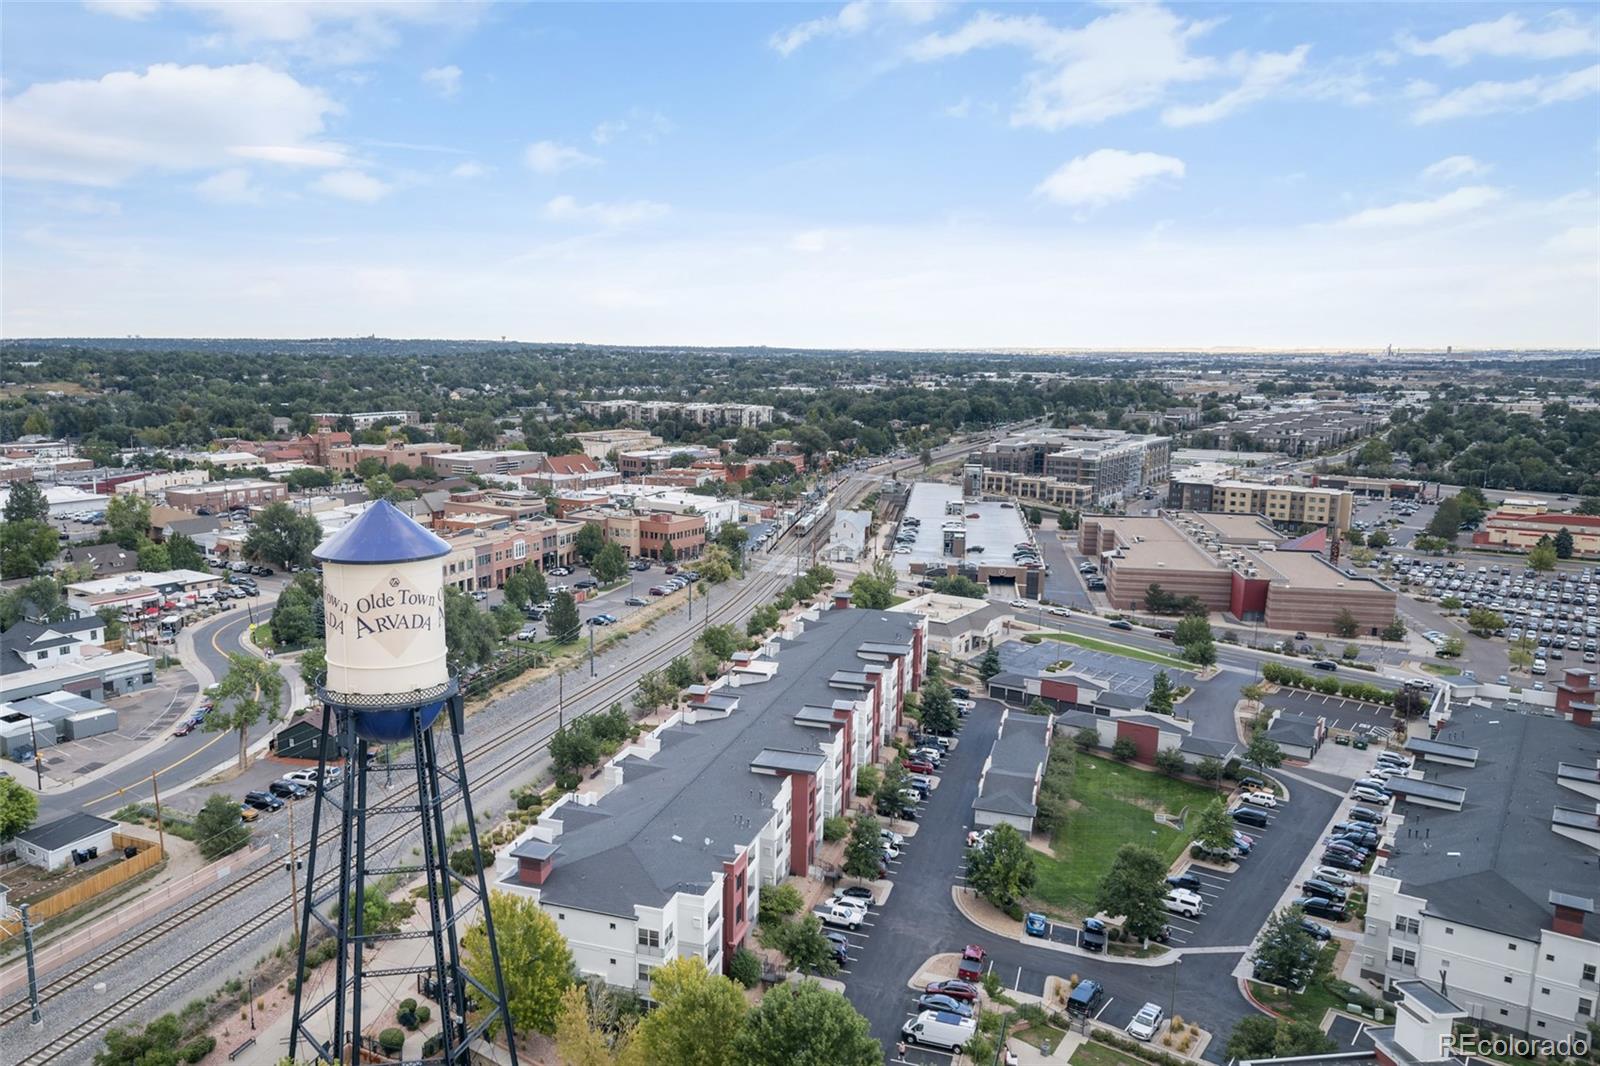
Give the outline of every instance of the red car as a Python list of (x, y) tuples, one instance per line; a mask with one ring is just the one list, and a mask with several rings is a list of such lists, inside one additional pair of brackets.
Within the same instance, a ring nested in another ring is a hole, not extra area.
[(968, 982), (956, 980), (941, 980), (929, 984), (926, 988), (926, 994), (942, 994), (963, 1002), (975, 1002), (978, 997), (978, 990), (976, 986)]
[(976, 980), (980, 978), (983, 972), (986, 953), (982, 947), (968, 944), (964, 950), (958, 968), (958, 977), (964, 980)]
[(902, 765), (908, 771), (913, 773), (932, 774), (936, 771), (932, 764), (924, 760), (913, 758), (902, 761)]
[(185, 720), (174, 731), (173, 736), (178, 737), (186, 736), (192, 733), (196, 727), (196, 723), (191, 720)]

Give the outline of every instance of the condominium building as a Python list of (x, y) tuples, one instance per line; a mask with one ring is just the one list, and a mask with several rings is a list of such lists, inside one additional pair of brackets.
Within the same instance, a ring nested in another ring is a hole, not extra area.
[(1005, 495), (1030, 504), (1051, 507), (1063, 507), (1077, 509), (1092, 506), (1096, 503), (1095, 486), (1058, 480), (1052, 477), (999, 470), (981, 470), (979, 487), (984, 495)]
[(1336, 633), (1345, 610), (1356, 619), (1357, 634), (1374, 636), (1395, 617), (1397, 593), (1376, 579), (1336, 567), (1325, 556), (1330, 539), (1326, 528), (1289, 540), (1256, 516), (1165, 511), (1151, 518), (1085, 514), (1080, 530), (1080, 550), (1102, 562), (1108, 600), (1118, 609), (1142, 610), (1151, 584), (1177, 596), (1195, 596), (1210, 610), (1244, 621), (1259, 621), (1276, 630)]
[(664, 417), (676, 416), (703, 426), (717, 426), (733, 428), (755, 427), (772, 423), (775, 409), (769, 405), (737, 403), (714, 403), (649, 400), (612, 399), (582, 402), (581, 407), (587, 414), (614, 417), (624, 421), (651, 423), (659, 421)]
[(1414, 733), (1405, 746), (1417, 763), (1409, 776), (1393, 779), (1397, 798), (1379, 846), (1380, 860), (1370, 879), (1364, 930), (1357, 947), (1361, 974), (1386, 990), (1423, 977), (1447, 982), (1451, 997), (1472, 1020), (1554, 1041), (1582, 1034), (1600, 1018), (1600, 922), (1594, 900), (1600, 889), (1600, 736), (1593, 722), (1594, 681), (1581, 671), (1568, 671), (1587, 700), (1578, 714), (1555, 717), (1523, 713), (1478, 699), (1448, 703), (1448, 717)]
[[(392, 410), (388, 411), (353, 412), (349, 416), (355, 430), (369, 429), (380, 422), (389, 422), (402, 425), (417, 425), (421, 422), (419, 412), (414, 410)], [(344, 416), (336, 412), (314, 413), (311, 417), (321, 424), (331, 426)]]
[(1384, 413), (1364, 410), (1357, 404), (1346, 402), (1316, 402), (1247, 413), (1237, 420), (1212, 427), (1230, 436), (1246, 438), (1258, 447), (1296, 457), (1310, 455), (1360, 439), (1382, 427), (1388, 418)]
[[(1086, 487), (1069, 491), (1076, 496), (1085, 493), (1097, 504), (1111, 503), (1167, 479), (1170, 468), (1170, 437), (1142, 434), (1131, 434), (1119, 431), (1083, 428), (1067, 430), (1037, 429), (992, 444), (977, 457), (985, 470), (1021, 475), (1033, 475), (1069, 485)], [(1031, 484), (1032, 499), (1049, 502), (1042, 485)]]
[(612, 758), (597, 777), (551, 806), (498, 857), (494, 873), (498, 889), (532, 898), (556, 920), (580, 973), (648, 996), (652, 970), (673, 958), (694, 956), (719, 973), (752, 932), (763, 891), (791, 876), (813, 874), (823, 820), (846, 809), (859, 766), (874, 762), (901, 719), (904, 697), (920, 685), (924, 656), (921, 619), (909, 615), (840, 609), (807, 613), (754, 654), (740, 653), (727, 676), (692, 692), (687, 706)]
[(440, 534), (453, 548), (444, 565), (446, 584), (468, 591), (502, 587), (513, 573), (528, 568), (543, 572), (558, 566), (571, 566), (575, 560), (577, 532), (583, 527), (581, 522), (547, 518), (511, 522), (502, 518), (495, 523), (470, 523), (444, 530)]
[(1263, 516), (1274, 522), (1326, 527), (1341, 532), (1351, 526), (1354, 510), (1354, 494), (1346, 490), (1293, 485), (1279, 485), (1225, 477), (1211, 477), (1203, 475), (1174, 475), (1168, 485), (1167, 506), (1174, 510)]

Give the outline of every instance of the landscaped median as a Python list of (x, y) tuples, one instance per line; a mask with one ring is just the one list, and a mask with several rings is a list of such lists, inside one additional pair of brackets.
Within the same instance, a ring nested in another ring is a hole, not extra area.
[(1070, 632), (1052, 630), (1028, 634), (1021, 638), (1025, 643), (1036, 644), (1043, 640), (1053, 640), (1071, 644), (1088, 649), (1131, 658), (1172, 669), (1191, 671), (1197, 670), (1196, 664), (1174, 657), (1132, 646)]

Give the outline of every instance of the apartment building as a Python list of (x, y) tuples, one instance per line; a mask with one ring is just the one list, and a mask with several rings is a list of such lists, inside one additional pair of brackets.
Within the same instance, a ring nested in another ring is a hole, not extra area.
[(528, 567), (545, 572), (555, 567), (573, 565), (576, 555), (576, 537), (583, 523), (550, 518), (510, 521), (502, 517), (493, 522), (471, 522), (451, 528), (448, 524), (440, 534), (451, 546), (451, 554), (444, 559), (445, 583), (466, 591), (503, 587), (510, 575)]
[[(1589, 710), (1570, 717), (1547, 717), (1474, 701), (1452, 702), (1433, 734), (1418, 732), (1405, 745), (1417, 764), (1409, 777), (1396, 779), (1397, 795), (1371, 879), (1364, 930), (1357, 948), (1362, 976), (1387, 990), (1422, 977), (1447, 981), (1451, 997), (1471, 1019), (1539, 1038), (1559, 1039), (1583, 1034), (1600, 1016), (1600, 924), (1594, 901), (1600, 886), (1600, 737)], [(1581, 681), (1593, 700), (1593, 681)]]
[(424, 442), (413, 444), (403, 440), (393, 440), (381, 445), (358, 445), (331, 448), (328, 452), (328, 467), (336, 473), (353, 474), (357, 466), (367, 459), (373, 459), (386, 469), (397, 462), (415, 470), (425, 465), (430, 457), (462, 451), (458, 445), (444, 442)]
[(1555, 538), (1563, 529), (1573, 537), (1573, 555), (1577, 558), (1600, 558), (1600, 517), (1565, 513), (1549, 513), (1540, 502), (1511, 507), (1512, 501), (1508, 500), (1505, 505), (1485, 517), (1482, 528), (1471, 535), (1473, 545), (1503, 547), (1526, 551), (1531, 549), (1544, 537)]
[(1211, 610), (1244, 621), (1260, 621), (1272, 629), (1334, 634), (1343, 611), (1354, 615), (1360, 635), (1375, 635), (1395, 617), (1397, 593), (1377, 579), (1337, 568), (1324, 556), (1330, 542), (1326, 528), (1289, 540), (1256, 516), (1166, 511), (1151, 517), (1084, 515), (1080, 531), (1080, 550), (1101, 562), (1111, 604), (1118, 609), (1143, 610), (1147, 591), (1152, 583), (1177, 596), (1196, 596)]
[(729, 403), (682, 402), (655, 400), (612, 399), (582, 402), (581, 407), (588, 414), (633, 422), (652, 423), (667, 417), (676, 416), (703, 426), (717, 426), (735, 428), (755, 427), (772, 423), (775, 409), (769, 405)]
[(571, 490), (599, 489), (623, 483), (621, 475), (613, 470), (600, 468), (597, 460), (586, 454), (549, 456), (531, 473), (523, 473), (520, 478), (522, 485), (529, 490), (548, 494)]
[(547, 457), (544, 452), (513, 450), (469, 450), (430, 454), (424, 460), (423, 464), (446, 476), (465, 476), (474, 474), (484, 477), (511, 477), (538, 469)]
[(1233, 437), (1244, 437), (1259, 447), (1297, 457), (1312, 455), (1340, 445), (1351, 443), (1381, 428), (1387, 420), (1385, 414), (1363, 410), (1358, 404), (1347, 402), (1318, 402), (1246, 413), (1242, 418), (1215, 427)]
[(169, 487), (165, 491), (166, 502), (171, 507), (195, 513), (204, 508), (210, 511), (228, 510), (264, 505), (287, 497), (287, 487), (281, 482), (265, 480), (231, 480), (195, 485)]
[(1354, 494), (1346, 490), (1305, 486), (1272, 484), (1227, 477), (1214, 477), (1203, 475), (1173, 475), (1168, 485), (1167, 506), (1173, 510), (1263, 516), (1274, 522), (1326, 527), (1340, 533), (1350, 527), (1354, 512)]
[(644, 430), (619, 428), (615, 429), (572, 433), (572, 437), (578, 441), (584, 455), (597, 462), (606, 460), (612, 451), (635, 450), (647, 450), (664, 444), (663, 438)]
[(496, 888), (535, 899), (557, 921), (581, 973), (648, 996), (652, 970), (674, 957), (697, 957), (719, 973), (752, 932), (762, 891), (793, 875), (812, 873), (824, 818), (843, 810), (853, 792), (857, 766), (872, 762), (900, 720), (905, 695), (920, 686), (924, 656), (920, 620), (914, 616), (838, 609), (805, 614), (754, 654), (741, 653), (727, 675), (692, 692), (687, 706), (611, 759), (597, 778), (545, 811), (496, 861)]
[(1307, 475), (1308, 484), (1318, 487), (1347, 490), (1358, 496), (1367, 498), (1420, 500), (1425, 494), (1426, 484), (1418, 481), (1348, 475), (1331, 475), (1318, 473)]
[[(1082, 428), (1065, 430), (1037, 429), (994, 443), (977, 457), (984, 470), (1040, 477), (1074, 486), (1087, 486), (1087, 494), (1095, 503), (1104, 504), (1119, 500), (1167, 479), (1170, 469), (1170, 437), (1145, 434), (1131, 434), (1115, 430)], [(1041, 485), (1030, 488), (1035, 494), (1044, 491)], [(1046, 502), (1042, 495), (1031, 497)]]
[[(402, 425), (417, 425), (421, 422), (419, 412), (414, 410), (393, 410), (389, 411), (352, 412), (349, 416), (355, 430), (361, 430), (373, 427), (380, 422), (390, 422)], [(311, 417), (323, 426), (332, 426), (345, 416), (335, 412), (315, 413)]]
[(1092, 506), (1096, 503), (1094, 486), (1059, 480), (1050, 476), (1017, 473), (1000, 470), (981, 470), (979, 487), (984, 495), (998, 495), (1009, 496), (1026, 503), (1046, 507), (1079, 509)]

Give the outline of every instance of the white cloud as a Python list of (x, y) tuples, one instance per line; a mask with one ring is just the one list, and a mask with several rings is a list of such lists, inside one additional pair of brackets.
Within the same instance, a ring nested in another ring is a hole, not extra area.
[(1560, 232), (1549, 238), (1542, 246), (1544, 250), (1563, 255), (1582, 257), (1590, 264), (1600, 261), (1600, 226), (1592, 224), (1574, 226)]
[(1481, 162), (1469, 155), (1453, 155), (1440, 160), (1426, 167), (1421, 173), (1421, 179), (1436, 181), (1455, 181), (1463, 178), (1484, 176), (1493, 168), (1489, 165)]
[(1555, 12), (1543, 20), (1544, 29), (1531, 29), (1526, 21), (1516, 14), (1507, 14), (1496, 20), (1476, 23), (1445, 33), (1431, 40), (1421, 40), (1406, 34), (1400, 38), (1400, 47), (1412, 55), (1439, 58), (1451, 65), (1462, 65), (1478, 57), (1510, 58), (1540, 60), (1593, 54), (1600, 46), (1593, 24), (1580, 22), (1565, 12)]
[(344, 146), (330, 144), (308, 144), (299, 146), (279, 145), (231, 145), (228, 150), (233, 156), (289, 166), (319, 168), (348, 167), (352, 162)]
[(97, 79), (36, 83), (7, 99), (3, 135), (6, 174), (19, 177), (110, 187), (141, 171), (191, 171), (224, 166), (241, 154), (268, 159), (271, 154), (336, 153), (338, 148), (318, 142), (327, 117), (339, 109), (321, 90), (302, 84), (289, 75), (257, 64), (216, 67), (160, 64), (139, 73), (124, 70)]
[(1087, 155), (1072, 159), (1041, 182), (1035, 191), (1055, 202), (1092, 210), (1131, 198), (1151, 184), (1164, 178), (1181, 179), (1185, 173), (1185, 165), (1181, 159), (1148, 152), (1132, 153), (1114, 149), (1101, 149)]
[(543, 140), (529, 145), (524, 154), (525, 164), (538, 174), (553, 175), (573, 168), (598, 164), (601, 160), (574, 147), (547, 140)]
[(819, 229), (797, 232), (790, 238), (788, 245), (792, 250), (808, 254), (818, 254), (828, 250), (832, 242), (832, 236), (827, 230)]
[(1574, 101), (1600, 92), (1600, 64), (1561, 75), (1531, 77), (1513, 82), (1483, 81), (1444, 93), (1420, 105), (1412, 114), (1413, 121), (1423, 123), (1506, 112), (1521, 112), (1557, 103)]
[(80, 193), (71, 195), (50, 198), (46, 202), (49, 207), (79, 215), (107, 217), (119, 215), (121, 211), (121, 204), (116, 201), (88, 193)]
[(1207, 103), (1199, 105), (1177, 105), (1169, 107), (1162, 114), (1163, 121), (1169, 126), (1188, 126), (1218, 121), (1247, 105), (1271, 96), (1303, 70), (1309, 45), (1301, 45), (1286, 53), (1261, 53), (1251, 56), (1242, 53), (1234, 57), (1234, 63), (1241, 72), (1241, 80), (1235, 88)]
[(1489, 186), (1466, 186), (1431, 200), (1401, 202), (1381, 207), (1365, 209), (1340, 220), (1336, 225), (1346, 228), (1371, 229), (1425, 226), (1475, 213), (1502, 198), (1502, 190)]
[(155, 12), (159, 6), (158, 0), (84, 0), (84, 6), (89, 10), (131, 20), (142, 20)]
[(958, 119), (965, 118), (970, 114), (972, 103), (970, 97), (963, 96), (960, 100), (944, 108), (943, 113), (946, 117)]
[(595, 144), (603, 146), (630, 132), (645, 143), (652, 143), (675, 128), (671, 120), (659, 112), (640, 108), (632, 108), (625, 117), (606, 120), (597, 124), (591, 134), (591, 138)]
[(250, 172), (242, 168), (231, 168), (219, 172), (201, 181), (195, 188), (204, 199), (220, 204), (254, 204), (261, 202), (262, 192), (253, 182)]
[(1060, 27), (1039, 16), (980, 12), (952, 32), (928, 34), (910, 46), (907, 54), (914, 60), (928, 62), (965, 55), (977, 50), (1001, 47), (1024, 50), (1037, 66), (1025, 78), (1022, 97), (1011, 115), (1012, 124), (1052, 130), (1095, 123), (1161, 104), (1178, 85), (1236, 77), (1237, 86), (1209, 104), (1170, 108), (1166, 118), (1174, 126), (1212, 121), (1283, 88), (1304, 67), (1305, 45), (1284, 53), (1237, 53), (1226, 62), (1190, 51), (1193, 44), (1211, 30), (1215, 22), (1187, 19), (1157, 5), (1131, 5), (1112, 9), (1080, 27)]
[(320, 176), (310, 187), (315, 190), (334, 197), (360, 203), (373, 203), (382, 199), (391, 191), (391, 187), (382, 181), (362, 172), (354, 170), (338, 170)]
[(458, 66), (448, 65), (425, 70), (421, 76), (424, 83), (445, 98), (453, 97), (460, 92), (462, 72)]
[(588, 222), (610, 227), (619, 227), (647, 221), (664, 216), (669, 210), (667, 205), (647, 200), (581, 203), (569, 195), (560, 195), (545, 203), (543, 214), (547, 220), (563, 222)]
[(477, 162), (471, 160), (460, 163), (450, 171), (452, 177), (460, 179), (473, 179), (484, 176), (487, 172), (486, 168)]
[(937, 18), (948, 5), (934, 0), (852, 0), (836, 12), (800, 23), (773, 34), (769, 41), (770, 47), (787, 57), (800, 48), (820, 38), (855, 36), (873, 26), (891, 20), (914, 24), (922, 24)]
[(268, 2), (242, 2), (238, 0), (174, 0), (172, 6), (195, 13), (218, 28), (217, 35), (204, 43), (258, 51), (263, 44), (324, 63), (343, 64), (363, 62), (400, 43), (400, 26), (419, 26), (439, 28), (468, 27), (476, 23), (486, 5), (478, 0), (272, 0)]

